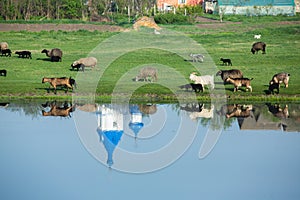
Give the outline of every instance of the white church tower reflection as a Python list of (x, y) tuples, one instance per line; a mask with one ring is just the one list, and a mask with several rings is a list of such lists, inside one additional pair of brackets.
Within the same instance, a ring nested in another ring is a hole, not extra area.
[(130, 108), (130, 114), (131, 116), (130, 121), (128, 125), (133, 132), (136, 140), (138, 134), (142, 128), (143, 128), (144, 124), (142, 120), (142, 116), (143, 117), (138, 105), (130, 105), (129, 110)]
[(103, 144), (107, 152), (107, 164), (110, 168), (113, 164), (113, 153), (120, 140), (122, 136), (124, 131), (123, 128), (123, 114), (121, 113), (116, 109), (114, 109), (105, 105), (99, 105), (97, 108), (97, 113), (96, 111), (98, 125), (97, 129), (98, 135), (99, 133), (100, 140)]

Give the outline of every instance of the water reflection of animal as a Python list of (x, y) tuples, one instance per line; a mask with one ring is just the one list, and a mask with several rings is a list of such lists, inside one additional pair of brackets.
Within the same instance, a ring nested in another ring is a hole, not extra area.
[(9, 104), (10, 103), (5, 103), (7, 102), (3, 103), (0, 103), (0, 108), (6, 108)]
[(156, 104), (143, 104), (138, 106), (140, 111), (145, 114), (153, 114), (157, 112), (157, 109)]
[(251, 105), (245, 105), (234, 104), (230, 105), (225, 105), (221, 107), (221, 109), (216, 113), (223, 115), (224, 115), (228, 118), (235, 117), (241, 117), (245, 118), (250, 116), (251, 114), (252, 109), (253, 111), (253, 106)]
[(213, 118), (214, 110), (214, 105), (212, 104), (210, 108), (204, 108), (204, 104), (202, 107), (201, 111), (199, 112), (191, 112), (191, 114), (189, 115), (192, 120), (196, 120), (198, 118)]
[(267, 104), (269, 110), (274, 116), (279, 118), (281, 119), (285, 119), (289, 117), (288, 105), (285, 105), (282, 109), (281, 106), (279, 104), (275, 104), (273, 105), (270, 103), (266, 103), (266, 106)]
[(61, 106), (57, 105), (57, 103), (55, 102), (50, 102), (52, 103), (46, 102), (46, 103), (41, 105), (44, 107), (50, 107), (50, 111), (46, 112), (45, 110), (42, 110), (42, 115), (45, 116), (54, 116), (67, 117), (71, 117), (70, 113), (74, 111), (75, 109), (75, 107), (71, 105), (70, 105), (66, 102)]
[(241, 117), (245, 118), (250, 116), (252, 109), (252, 105), (244, 105), (242, 106), (237, 106), (233, 111), (233, 112), (226, 114), (227, 119), (228, 118), (235, 117)]

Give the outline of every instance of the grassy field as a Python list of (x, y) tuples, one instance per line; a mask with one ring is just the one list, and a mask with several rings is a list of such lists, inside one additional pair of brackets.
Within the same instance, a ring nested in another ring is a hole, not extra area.
[[(265, 99), (299, 101), (300, 95), (299, 53), (300, 45), (300, 24), (297, 18), (293, 18), (293, 23), (286, 23), (290, 18), (280, 17), (278, 21), (271, 19), (246, 20), (239, 22), (207, 24), (183, 25), (164, 25), (162, 29), (181, 33), (197, 42), (205, 50), (212, 61), (206, 65), (199, 63), (196, 67), (190, 62), (178, 55), (162, 49), (154, 49), (148, 48), (127, 52), (116, 59), (103, 71), (96, 92), (99, 99), (108, 99), (114, 90), (117, 82), (127, 74), (127, 80), (121, 86), (133, 91), (132, 98), (143, 99), (151, 98), (155, 100), (174, 100), (173, 90), (163, 85), (165, 80), (177, 87), (188, 80), (189, 74), (196, 69), (202, 74), (207, 74), (207, 65), (216, 67), (213, 72), (214, 74), (219, 69), (239, 69), (243, 71), (245, 77), (254, 78), (252, 82), (253, 93), (241, 91), (233, 93), (233, 85), (225, 84), (225, 92), (228, 98), (235, 100), (243, 99), (255, 100), (259, 101)], [(1, 41), (8, 42), (11, 50), (31, 50), (33, 59), (20, 59), (13, 53), (11, 57), (0, 57), (0, 69), (6, 69), (8, 73), (7, 77), (0, 76), (0, 92), (1, 98), (51, 98), (55, 97), (64, 98), (69, 98), (71, 94), (66, 94), (59, 90), (57, 95), (47, 92), (48, 84), (41, 84), (42, 77), (57, 77), (68, 76), (77, 77), (77, 73), (84, 73), (70, 70), (70, 66), (73, 61), (81, 57), (85, 57), (104, 41), (118, 34), (109, 32), (92, 32), (81, 30), (75, 32), (53, 31), (29, 32), (25, 31), (17, 32), (0, 32)], [(133, 77), (137, 73), (139, 68), (149, 63), (154, 63), (158, 66), (169, 66), (185, 78), (184, 82), (163, 68), (159, 70), (158, 83), (145, 84), (141, 82), (134, 82), (128, 77)], [(289, 88), (281, 88), (279, 95), (266, 95), (268, 83), (274, 74), (283, 71), (291, 74)], [(252, 55), (250, 51), (251, 46), (255, 41), (253, 34), (262, 34), (262, 39), (267, 45), (266, 54)], [(61, 48), (64, 54), (61, 62), (50, 62), (45, 55), (40, 53), (43, 48), (49, 49), (56, 47)], [(220, 57), (230, 58), (234, 66), (221, 66)], [(208, 89), (204, 93), (197, 94), (199, 99), (207, 99), (211, 96)], [(99, 60), (99, 69), (87, 70), (86, 75), (88, 81), (88, 75), (101, 70), (101, 60)], [(216, 88), (223, 88), (220, 77), (215, 77)], [(188, 92), (178, 90), (184, 96)], [(80, 81), (77, 85), (80, 89)]]

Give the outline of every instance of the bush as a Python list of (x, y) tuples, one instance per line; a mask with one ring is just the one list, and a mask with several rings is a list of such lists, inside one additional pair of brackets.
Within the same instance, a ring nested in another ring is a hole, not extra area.
[(154, 17), (155, 22), (159, 24), (189, 24), (193, 21), (190, 18), (190, 17), (179, 14), (167, 13), (165, 14), (159, 14), (155, 16)]

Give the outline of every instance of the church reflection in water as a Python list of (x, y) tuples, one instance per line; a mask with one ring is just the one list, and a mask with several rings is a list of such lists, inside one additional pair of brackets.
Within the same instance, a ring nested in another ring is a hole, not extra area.
[[(55, 118), (67, 120), (73, 119), (75, 113), (87, 113), (94, 117), (97, 121), (91, 128), (93, 135), (97, 138), (95, 142), (102, 147), (107, 155), (103, 160), (110, 167), (114, 164), (113, 159), (113, 155), (117, 152), (116, 147), (122, 145), (129, 146), (133, 140), (136, 145), (139, 141), (139, 148), (145, 148), (154, 145), (160, 145), (162, 146), (174, 137), (181, 118), (184, 116), (194, 124), (199, 127), (199, 130), (214, 126), (214, 130), (227, 130), (234, 126), (238, 126), (238, 132), (246, 131), (253, 131), (253, 133), (262, 133), (267, 130), (286, 132), (300, 132), (300, 104), (273, 103), (243, 104), (226, 104), (222, 105), (194, 102), (196, 103), (174, 104), (135, 104), (123, 105), (101, 104), (94, 103), (90, 104), (79, 104), (67, 102), (51, 101), (53, 102), (32, 102), (28, 103), (20, 102), (10, 102), (0, 103), (0, 111), (17, 112), (22, 112), (26, 116), (33, 118)], [(160, 120), (164, 117), (173, 119), (165, 123)], [(173, 127), (167, 130), (163, 130), (164, 126)], [(221, 127), (219, 122), (225, 123)], [(157, 134), (160, 130), (164, 134)]]

